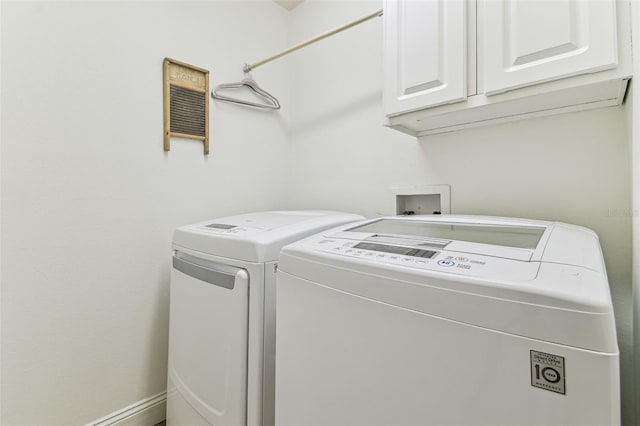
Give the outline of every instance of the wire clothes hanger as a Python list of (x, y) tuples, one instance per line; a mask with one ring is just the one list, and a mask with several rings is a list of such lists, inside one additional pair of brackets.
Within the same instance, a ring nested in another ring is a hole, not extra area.
[[(276, 110), (280, 109), (280, 104), (276, 97), (275, 97), (260, 87), (251, 77), (247, 72), (244, 79), (240, 82), (217, 85), (211, 92), (212, 98), (223, 101), (270, 110)], [(250, 89), (260, 99), (264, 100), (264, 103), (260, 103), (238, 98), (231, 97), (220, 94), (219, 91), (227, 89), (230, 90), (240, 89), (245, 87)]]
[[(383, 10), (378, 10), (354, 21), (348, 23), (284, 50), (270, 57), (264, 59), (252, 64), (245, 64), (243, 70), (248, 77), (237, 83), (223, 84), (216, 86), (211, 93), (212, 98), (223, 101), (270, 110), (275, 110), (280, 109), (280, 105), (277, 99), (263, 89), (252, 79), (248, 73), (253, 69), (321, 40), (372, 19), (383, 15)], [(256, 94), (259, 98), (266, 102), (262, 103), (253, 102), (242, 99), (228, 97), (217, 93), (221, 89), (237, 89), (247, 87)]]

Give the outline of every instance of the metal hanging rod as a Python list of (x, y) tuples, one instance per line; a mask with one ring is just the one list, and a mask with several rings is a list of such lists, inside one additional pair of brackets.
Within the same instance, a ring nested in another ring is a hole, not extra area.
[(375, 12), (324, 33), (306, 41), (302, 42), (284, 50), (279, 53), (256, 62), (252, 64), (245, 64), (244, 68), (244, 72), (247, 73), (253, 69), (279, 58), (323, 39), (338, 33), (376, 17), (382, 16), (383, 12), (382, 9)]

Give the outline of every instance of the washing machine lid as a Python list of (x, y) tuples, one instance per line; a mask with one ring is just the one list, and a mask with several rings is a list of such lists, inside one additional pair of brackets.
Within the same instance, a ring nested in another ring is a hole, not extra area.
[(183, 226), (176, 229), (173, 236), (173, 244), (175, 249), (183, 248), (211, 255), (252, 262), (266, 262), (276, 260), (282, 247), (294, 241), (327, 229), (348, 223), (363, 220), (362, 216), (343, 212), (325, 211), (299, 210), (295, 211), (275, 211), (257, 212), (220, 218)]
[(455, 251), (502, 257), (517, 260), (531, 261), (548, 226), (547, 225), (491, 223), (476, 221), (465, 222), (458, 220), (425, 220), (419, 217), (409, 218), (401, 218), (394, 217), (379, 219), (347, 229), (344, 238), (362, 239), (371, 243), (380, 242), (384, 244), (403, 243), (435, 248), (446, 248)]
[(367, 273), (394, 276), (412, 276), (411, 280), (436, 281), (448, 289), (467, 292), (484, 296), (510, 299), (521, 302), (542, 304), (553, 307), (601, 312), (610, 310), (609, 291), (604, 262), (597, 235), (589, 229), (562, 223), (510, 218), (444, 215), (440, 216), (394, 216), (350, 224), (328, 231), (287, 247), (282, 252), (280, 269), (287, 269), (290, 262), (283, 260), (291, 253), (301, 257), (326, 257), (329, 262)]
[(464, 257), (464, 255), (476, 255), (525, 262), (549, 262), (584, 267), (600, 272), (604, 271), (604, 265), (597, 236), (594, 232), (586, 228), (562, 223), (512, 218), (453, 215), (441, 216), (399, 216), (385, 217), (356, 224), (355, 226), (345, 227), (331, 235), (335, 238), (360, 241), (361, 246), (376, 250), (371, 244), (379, 244), (378, 249), (383, 251), (396, 250), (400, 253), (403, 247), (426, 249), (437, 253), (444, 252), (455, 257)]
[(355, 226), (346, 231), (351, 232), (370, 233), (392, 235), (400, 235), (412, 238), (425, 239), (426, 241), (449, 242), (460, 241), (527, 249), (535, 249), (547, 228), (547, 224), (519, 224), (482, 221), (468, 221), (464, 222), (459, 219), (455, 220), (426, 220), (420, 217), (408, 218), (391, 217), (379, 219)]
[(617, 350), (611, 298), (598, 238), (593, 231), (577, 226), (561, 223), (505, 218), (443, 215), (433, 216), (389, 217), (346, 225), (284, 247), (280, 258), (279, 271), (327, 287), (408, 309), (497, 330), (559, 343), (564, 340), (573, 346), (611, 352)]

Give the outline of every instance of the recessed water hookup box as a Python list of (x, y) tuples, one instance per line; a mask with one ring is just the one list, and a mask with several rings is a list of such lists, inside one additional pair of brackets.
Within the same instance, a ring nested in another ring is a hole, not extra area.
[(426, 186), (395, 188), (390, 189), (394, 196), (395, 208), (396, 214), (400, 215), (404, 214), (409, 215), (413, 215), (450, 214), (450, 185), (428, 185)]

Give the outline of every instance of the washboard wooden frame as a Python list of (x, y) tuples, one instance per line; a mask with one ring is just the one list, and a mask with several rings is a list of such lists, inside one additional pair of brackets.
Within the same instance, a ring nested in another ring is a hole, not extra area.
[(163, 62), (163, 89), (164, 123), (164, 151), (170, 151), (170, 138), (175, 137), (199, 140), (203, 142), (205, 155), (209, 154), (209, 71), (192, 65), (169, 58), (165, 58)]

